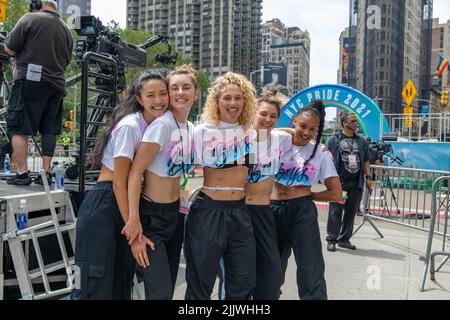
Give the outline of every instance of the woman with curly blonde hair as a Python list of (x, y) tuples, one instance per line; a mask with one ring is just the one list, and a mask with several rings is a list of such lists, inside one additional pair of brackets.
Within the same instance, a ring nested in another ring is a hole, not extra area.
[(209, 92), (203, 116), (203, 123), (195, 128), (194, 135), (197, 161), (204, 169), (204, 184), (190, 209), (186, 225), (185, 249), (186, 261), (186, 277), (187, 285), (186, 300), (198, 299), (205, 300), (210, 299), (219, 267), (222, 257), (224, 264), (225, 299), (250, 299), (255, 286), (256, 276), (256, 251), (251, 218), (248, 210), (245, 205), (244, 190), (249, 169), (252, 165), (250, 159), (250, 145), (256, 134), (251, 127), (256, 108), (255, 88), (243, 75), (229, 72), (215, 80)]
[(247, 128), (252, 124), (253, 118), (256, 112), (257, 106), (256, 91), (253, 85), (242, 75), (229, 72), (227, 74), (217, 79), (209, 90), (209, 94), (206, 102), (202, 116), (202, 122), (209, 122), (207, 121), (215, 122), (217, 126), (221, 120), (221, 112), (219, 107), (218, 98), (225, 86), (232, 85), (238, 86), (242, 91), (242, 97), (246, 103), (245, 107), (237, 118), (237, 122), (241, 125)]

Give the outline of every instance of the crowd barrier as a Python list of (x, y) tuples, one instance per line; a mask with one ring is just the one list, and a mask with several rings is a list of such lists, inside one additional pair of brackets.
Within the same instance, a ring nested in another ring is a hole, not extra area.
[[(447, 241), (450, 236), (448, 229), (449, 199), (449, 190), (450, 172), (396, 167), (371, 166), (373, 184), (372, 190), (364, 189), (363, 202), (364, 208), (361, 222), (352, 235), (357, 233), (367, 221), (382, 239), (384, 236), (372, 220), (379, 220), (427, 232), (429, 235), (425, 255), (420, 258), (424, 263), (424, 270), (419, 289), (423, 292), (427, 270), (430, 265), (431, 280), (434, 280), (434, 274), (444, 266), (450, 257), (450, 252), (446, 251)], [(442, 237), (442, 251), (431, 252), (432, 241), (436, 234)], [(435, 267), (435, 256), (446, 256), (436, 269)]]
[[(450, 205), (449, 201), (450, 195), (448, 187), (441, 188), (442, 185), (448, 185), (450, 181), (450, 176), (445, 176), (439, 178), (434, 181), (432, 189), (432, 215), (430, 223), (430, 227), (427, 244), (425, 255), (421, 259), (424, 263), (423, 271), (420, 284), (420, 291), (424, 290), (428, 267), (430, 267), (430, 278), (433, 282), (435, 279), (435, 273), (440, 271), (441, 269), (447, 262), (450, 257), (450, 251), (447, 251), (447, 242), (449, 237), (448, 228), (448, 218)], [(442, 236), (442, 250), (431, 252), (433, 239), (435, 233)], [(435, 268), (436, 256), (444, 256), (445, 258), (441, 262), (437, 268)], [(442, 216), (445, 217), (441, 233), (439, 230), (439, 221)], [(438, 228), (437, 232), (435, 231), (436, 219)]]

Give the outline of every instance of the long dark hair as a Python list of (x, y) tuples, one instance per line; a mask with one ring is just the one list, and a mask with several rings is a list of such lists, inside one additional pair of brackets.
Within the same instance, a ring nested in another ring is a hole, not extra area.
[(312, 153), (308, 160), (305, 161), (304, 166), (302, 173), (301, 178), (303, 178), (306, 172), (308, 163), (315, 155), (320, 144), (323, 132), (325, 121), (326, 112), (325, 111), (325, 106), (321, 100), (316, 100), (311, 102), (308, 106), (304, 108), (299, 112), (299, 117), (303, 114), (307, 113), (316, 117), (319, 119), (319, 127), (318, 132), (316, 138), (316, 142)]
[(167, 82), (161, 73), (157, 70), (148, 70), (143, 73), (133, 81), (132, 85), (128, 87), (126, 98), (114, 109), (109, 117), (102, 137), (96, 144), (93, 150), (93, 153), (90, 161), (92, 169), (96, 169), (100, 168), (104, 150), (109, 140), (111, 134), (118, 122), (128, 115), (137, 112), (143, 112), (143, 107), (136, 98), (141, 96), (141, 90), (145, 83), (151, 80), (158, 80), (164, 82), (167, 86)]

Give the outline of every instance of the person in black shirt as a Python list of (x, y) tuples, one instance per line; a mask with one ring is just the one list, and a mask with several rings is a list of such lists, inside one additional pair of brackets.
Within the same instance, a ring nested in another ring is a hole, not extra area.
[(358, 124), (355, 114), (343, 113), (341, 117), (342, 132), (337, 133), (328, 140), (327, 146), (333, 156), (336, 169), (342, 184), (343, 191), (347, 192), (347, 201), (335, 202), (330, 203), (327, 230), (328, 251), (336, 251), (336, 242), (339, 247), (354, 250), (357, 248), (349, 241), (353, 233), (354, 219), (364, 186), (364, 180), (367, 187), (371, 189), (370, 161), (370, 157), (368, 145), (363, 137), (357, 134)]
[[(12, 136), (12, 143), (17, 171), (17, 175), (6, 180), (8, 184), (19, 185), (31, 185), (31, 176), (27, 169), (27, 146), (28, 136), (35, 136), (39, 130), (41, 137), (43, 168), (47, 174), (47, 178), (50, 184), (51, 180), (49, 173), (51, 161), (56, 145), (56, 136), (60, 134), (63, 110), (63, 98), (65, 94), (65, 81), (64, 74), (71, 60), (73, 41), (70, 30), (57, 13), (57, 2), (50, 0), (42, 0), (40, 7), (35, 8), (36, 12), (27, 13), (19, 19), (14, 28), (5, 40), (5, 52), (15, 57), (14, 82), (8, 103), (6, 118), (8, 134)], [(42, 185), (40, 176), (34, 182)]]

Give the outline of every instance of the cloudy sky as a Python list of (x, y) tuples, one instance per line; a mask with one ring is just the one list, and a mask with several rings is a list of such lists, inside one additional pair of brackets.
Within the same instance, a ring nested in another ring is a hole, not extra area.
[[(348, 0), (322, 0), (318, 1), (302, 0), (263, 0), (263, 21), (270, 20), (275, 17), (279, 18), (285, 23), (287, 27), (297, 26), (304, 30), (309, 30), (311, 38), (311, 67), (310, 84), (314, 85), (326, 83), (336, 83), (336, 76), (339, 63), (339, 52), (338, 42), (340, 34), (348, 24)], [(99, 17), (105, 23), (113, 19), (121, 24), (121, 26), (125, 26), (126, 16), (126, 0), (114, 0), (114, 6), (111, 5), (111, 0), (92, 0), (92, 14)], [(446, 0), (434, 0), (434, 16), (440, 18), (441, 22), (450, 19), (450, 1)]]

